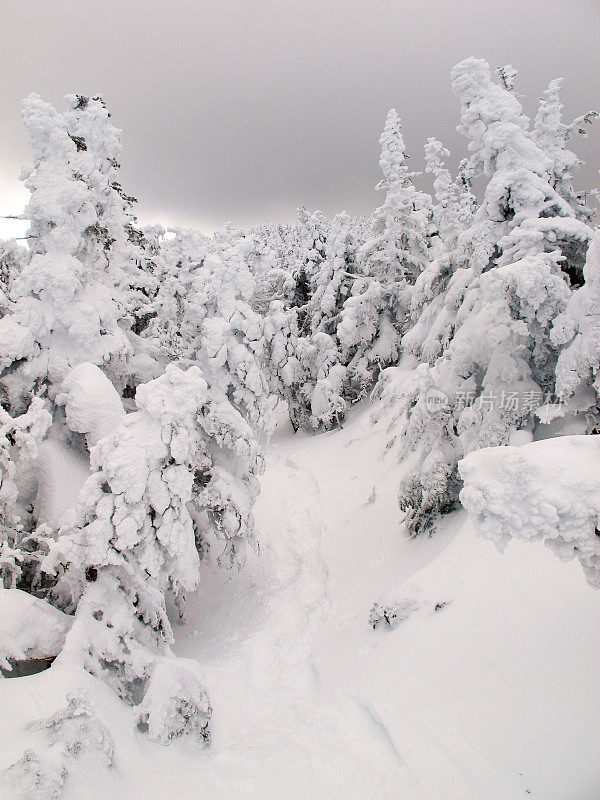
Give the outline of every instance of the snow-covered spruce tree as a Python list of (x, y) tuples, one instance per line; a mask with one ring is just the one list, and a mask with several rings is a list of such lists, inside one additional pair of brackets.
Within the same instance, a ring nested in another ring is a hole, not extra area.
[(135, 398), (137, 411), (127, 415), (115, 433), (100, 440), (92, 450), (92, 474), (82, 489), (74, 520), (62, 529), (44, 565), (46, 570), (59, 574), (53, 593), (56, 604), (76, 615), (59, 660), (73, 661), (104, 680), (137, 711), (138, 720), (153, 739), (164, 741), (187, 731), (206, 739), (210, 707), (194, 663), (177, 659), (171, 654), (172, 633), (164, 602), (168, 592), (182, 611), (185, 593), (196, 588), (199, 578), (199, 556), (214, 539), (225, 545), (221, 558), (228, 562), (237, 557), (242, 544), (253, 537), (252, 506), (258, 493), (259, 449), (251, 429), (216, 386), (209, 388), (197, 366), (184, 371), (171, 364), (160, 378), (138, 387)]
[(461, 233), (472, 225), (475, 201), (466, 172), (466, 164), (462, 164), (458, 180), (454, 181), (443, 160), (450, 154), (437, 139), (429, 138), (425, 146), (426, 171), (434, 175), (434, 202), (432, 212), (435, 234), (431, 245), (432, 258), (418, 277), (410, 295), (410, 317), (414, 324), (405, 334), (402, 341), (403, 352), (413, 354), (420, 360), (433, 364), (448, 343), (451, 329), (449, 322), (453, 310), (453, 303), (448, 308), (446, 293), (451, 278), (458, 269), (468, 264), (468, 255), (464, 246), (459, 243)]
[[(580, 421), (575, 432), (597, 432), (600, 426), (598, 371), (600, 367), (600, 232), (596, 231), (587, 254), (587, 259), (583, 270), (585, 282), (583, 286), (572, 293), (565, 310), (554, 321), (550, 336), (553, 343), (561, 349), (556, 368), (556, 394), (564, 403), (560, 409), (562, 415), (580, 415)], [(547, 408), (544, 418), (550, 421)]]
[(594, 212), (586, 205), (584, 198), (573, 189), (573, 180), (582, 163), (576, 154), (568, 148), (569, 139), (576, 133), (587, 136), (587, 128), (598, 116), (598, 112), (594, 111), (577, 117), (569, 124), (565, 124), (562, 120), (563, 105), (560, 98), (563, 79), (554, 79), (549, 83), (540, 100), (539, 108), (534, 120), (533, 135), (536, 143), (552, 161), (551, 185), (574, 211), (577, 219), (589, 224)]
[(415, 188), (413, 178), (416, 174), (408, 169), (406, 149), (401, 128), (401, 122), (396, 110), (392, 109), (388, 114), (380, 140), (382, 148), (380, 163), (383, 177), (376, 188), (386, 190), (386, 197), (383, 205), (374, 212), (370, 237), (361, 250), (359, 258), (365, 266), (365, 273), (393, 284), (400, 282), (414, 284), (418, 275), (426, 265), (431, 209), (431, 197)]
[(254, 282), (247, 265), (247, 242), (242, 236), (235, 245), (207, 255), (201, 268), (194, 272), (184, 303), (181, 329), (184, 346), (182, 361), (189, 364), (198, 364), (211, 388), (221, 391), (261, 437), (268, 436), (272, 432), (275, 397), (270, 394), (263, 366), (264, 350), (262, 320), (249, 304), (254, 292)]
[(130, 202), (116, 182), (120, 146), (119, 131), (112, 126), (102, 100), (67, 96), (68, 111), (60, 113), (36, 95), (30, 95), (23, 103), (23, 119), (30, 136), (34, 165), (22, 173), (31, 197), (24, 214), (30, 221), (30, 257), (11, 286), (9, 311), (0, 322), (0, 380), (12, 407), (19, 411), (25, 407), (31, 394), (54, 396), (69, 368), (85, 361), (101, 365), (113, 379), (124, 383), (133, 368), (125, 365), (134, 353), (129, 332), (139, 307), (140, 286), (136, 278), (144, 272), (136, 266), (139, 245), (130, 241), (128, 232), (133, 230)]
[(38, 446), (50, 426), (52, 419), (41, 398), (34, 398), (24, 414), (12, 417), (0, 406), (0, 586), (7, 588), (20, 588), (33, 593), (41, 593), (44, 583), (39, 568), (40, 561), (45, 552), (44, 529), (36, 532), (30, 511), (19, 503), (19, 485), (28, 471), (32, 469), (38, 454)]
[[(413, 450), (414, 466), (400, 488), (400, 505), (407, 512), (408, 528), (413, 534), (430, 527), (437, 514), (456, 506), (460, 485), (455, 464), (462, 455), (480, 447), (505, 444), (515, 428), (535, 426), (534, 412), (542, 403), (543, 395), (553, 390), (557, 348), (550, 338), (551, 323), (564, 309), (570, 294), (568, 279), (573, 240), (587, 244), (592, 230), (576, 218), (575, 210), (552, 188), (552, 162), (534, 141), (518, 100), (511, 92), (493, 82), (487, 63), (469, 58), (453, 69), (452, 85), (462, 104), (462, 131), (469, 137), (472, 154), (468, 171), (475, 176), (483, 170), (490, 178), (482, 204), (461, 239), (469, 257), (468, 268), (456, 270), (449, 283), (444, 302), (443, 327), (437, 334), (446, 347), (431, 367), (427, 367), (402, 396), (401, 450), (405, 455)], [(380, 391), (384, 399), (394, 397), (393, 378), (388, 376)], [(434, 394), (439, 392), (445, 400), (436, 406)]]
[(320, 211), (310, 212), (301, 206), (298, 210), (298, 222), (300, 245), (298, 263), (293, 267), (292, 274), (294, 282), (294, 288), (290, 305), (299, 309), (298, 314), (299, 324), (301, 333), (308, 331), (309, 322), (306, 318), (306, 307), (315, 289), (316, 276), (325, 257), (325, 248), (328, 236), (328, 224)]

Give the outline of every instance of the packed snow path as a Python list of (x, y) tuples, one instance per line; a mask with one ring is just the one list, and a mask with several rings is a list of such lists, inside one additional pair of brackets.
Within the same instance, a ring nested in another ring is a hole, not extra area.
[[(321, 551), (324, 525), (320, 487), (312, 474), (287, 455), (288, 443), (284, 446), (273, 445), (268, 472), (257, 511), (261, 540), (261, 558), (250, 557), (246, 576), (215, 573), (214, 580), (224, 585), (205, 587), (206, 595), (222, 597), (220, 608), (206, 609), (207, 596), (198, 598), (198, 609), (202, 608), (197, 637), (182, 640), (179, 652), (199, 658), (210, 681), (214, 708), (214, 740), (220, 759), (231, 752), (230, 792), (255, 798), (394, 797), (402, 773), (394, 748), (368, 712), (321, 678), (312, 651), (331, 614), (327, 571)], [(223, 631), (237, 629), (235, 635), (223, 637)], [(226, 587), (238, 587), (230, 594), (221, 590)], [(221, 780), (227, 780), (227, 771), (222, 769)], [(239, 593), (241, 580), (245, 590)]]

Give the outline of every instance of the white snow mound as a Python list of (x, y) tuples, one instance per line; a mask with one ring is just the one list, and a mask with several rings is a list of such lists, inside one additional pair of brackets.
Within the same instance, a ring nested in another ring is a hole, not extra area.
[(85, 434), (88, 448), (95, 446), (101, 439), (115, 431), (123, 421), (125, 413), (121, 400), (113, 385), (103, 372), (93, 363), (82, 363), (69, 371), (62, 384), (62, 390), (56, 399), (57, 403), (64, 405), (67, 423), (71, 431)]
[(8, 659), (19, 660), (43, 660), (53, 658), (59, 653), (72, 620), (70, 617), (43, 601), (17, 589), (0, 589), (0, 665), (8, 668)]
[(579, 558), (589, 583), (600, 589), (600, 436), (581, 435), (548, 439), (516, 447), (487, 448), (467, 455), (458, 466), (465, 485), (460, 495), (461, 503), (478, 522), (480, 533), (503, 549), (511, 538), (533, 541), (543, 541), (563, 560)]

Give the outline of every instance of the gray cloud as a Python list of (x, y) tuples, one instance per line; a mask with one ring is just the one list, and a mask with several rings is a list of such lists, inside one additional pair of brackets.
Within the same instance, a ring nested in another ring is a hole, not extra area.
[[(537, 98), (550, 78), (564, 76), (566, 114), (572, 116), (600, 105), (600, 5), (594, 0), (351, 0), (233, 0), (197, 1), (85, 0), (4, 0), (0, 33), (2, 141), (0, 160), (1, 209), (23, 202), (15, 176), (30, 154), (20, 119), (20, 99), (32, 90), (59, 106), (66, 92), (102, 93), (124, 135), (122, 185), (139, 199), (139, 218), (209, 228), (229, 220), (241, 225), (294, 218), (299, 203), (327, 212), (368, 213), (380, 200), (373, 188), (378, 179), (378, 137), (388, 108), (396, 107), (402, 116), (406, 140), (415, 170), (422, 166), (422, 146), (427, 136), (436, 135), (452, 150), (455, 161), (466, 154), (466, 144), (456, 132), (459, 108), (448, 83), (451, 66), (469, 54), (484, 57), (493, 65), (511, 63), (519, 69), (518, 89), (529, 113), (535, 113)], [(579, 183), (597, 185), (599, 127), (577, 149), (588, 163)]]

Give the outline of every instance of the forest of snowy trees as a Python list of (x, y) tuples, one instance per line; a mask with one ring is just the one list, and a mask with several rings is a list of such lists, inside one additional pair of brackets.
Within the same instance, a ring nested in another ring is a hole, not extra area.
[[(459, 462), (481, 448), (568, 434), (595, 434), (600, 428), (600, 234), (593, 222), (593, 186), (578, 192), (576, 142), (597, 116), (593, 111), (572, 121), (563, 119), (560, 80), (550, 81), (533, 120), (524, 115), (511, 66), (493, 71), (485, 61), (469, 57), (453, 69), (450, 83), (458, 101), (466, 154), (453, 176), (448, 149), (433, 137), (425, 142), (423, 176), (410, 169), (398, 111), (390, 110), (381, 135), (381, 204), (368, 219), (299, 209), (297, 222), (242, 229), (229, 225), (209, 236), (190, 230), (138, 226), (134, 200), (120, 184), (121, 137), (102, 98), (70, 94), (59, 111), (33, 93), (22, 104), (33, 159), (21, 176), (31, 196), (23, 215), (30, 223), (25, 247), (13, 239), (0, 244), (0, 583), (74, 618), (62, 644), (47, 657), (76, 664), (103, 681), (134, 710), (137, 724), (152, 740), (164, 743), (187, 732), (208, 741), (212, 709), (196, 663), (173, 655), (172, 608), (184, 619), (187, 599), (202, 582), (203, 562), (211, 553), (224, 569), (243, 564), (247, 549), (260, 547), (252, 515), (277, 410), (285, 403), (293, 429), (321, 433), (342, 426), (353, 405), (375, 398), (394, 456), (411, 464), (398, 487), (398, 501), (410, 536), (434, 533), (438, 518), (458, 508), (463, 485)], [(75, 507), (55, 521), (44, 506), (37, 457), (49, 441), (91, 466)], [(590, 580), (599, 583), (600, 550), (577, 548)], [(91, 709), (74, 705), (55, 724), (60, 727), (77, 715), (98, 738)], [(24, 653), (1, 650), (0, 661), (7, 674)], [(410, 380), (399, 380), (398, 364), (410, 370)]]

